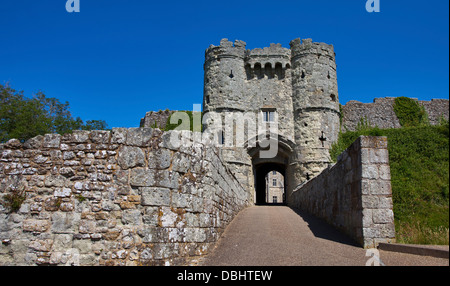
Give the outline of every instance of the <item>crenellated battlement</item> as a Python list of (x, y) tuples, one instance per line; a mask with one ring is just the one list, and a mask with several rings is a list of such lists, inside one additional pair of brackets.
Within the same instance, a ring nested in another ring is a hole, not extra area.
[(315, 54), (319, 56), (327, 56), (334, 60), (335, 57), (334, 46), (325, 43), (321, 43), (313, 42), (312, 39), (302, 39), (298, 38), (290, 41), (290, 47), (292, 55), (292, 59), (295, 60), (296, 57), (301, 57), (308, 54)]
[(236, 39), (234, 43), (225, 38), (220, 41), (220, 46), (210, 45), (205, 52), (205, 63), (211, 60), (215, 60), (226, 57), (237, 58), (244, 59), (245, 55), (245, 51), (246, 43)]
[(246, 69), (258, 69), (259, 67), (269, 69), (286, 69), (290, 67), (290, 62), (291, 54), (290, 50), (281, 46), (281, 44), (271, 44), (270, 47), (266, 47), (262, 49), (258, 48), (251, 50), (246, 51), (245, 61)]

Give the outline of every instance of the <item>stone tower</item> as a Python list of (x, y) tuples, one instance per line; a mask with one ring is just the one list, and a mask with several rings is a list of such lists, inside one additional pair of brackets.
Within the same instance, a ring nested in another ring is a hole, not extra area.
[[(309, 39), (302, 42), (298, 39), (292, 41), (290, 49), (284, 48), (279, 44), (272, 44), (268, 48), (247, 50), (245, 42), (239, 41), (231, 42), (224, 38), (218, 46), (211, 45), (205, 52), (204, 77), (204, 90), (203, 111), (207, 114), (215, 114), (220, 124), (205, 124), (205, 128), (214, 134), (220, 134), (216, 139), (221, 147), (222, 157), (243, 185), (255, 190), (255, 202), (262, 202), (264, 178), (268, 171), (278, 171), (284, 176), (287, 195), (297, 186), (305, 182), (322, 171), (330, 163), (329, 150), (331, 143), (337, 140), (339, 128), (339, 106), (337, 86), (335, 56), (333, 46), (321, 43), (314, 43)], [(256, 145), (251, 145), (251, 138), (262, 134), (261, 127), (268, 128), (275, 134), (278, 153), (274, 158), (260, 158), (258, 151), (262, 149), (263, 135), (256, 140)], [(245, 144), (238, 145), (238, 135), (240, 130), (244, 130)], [(256, 134), (251, 132), (252, 125), (245, 124), (251, 121), (257, 126)], [(238, 121), (240, 114), (245, 114), (246, 121)], [(226, 118), (231, 113), (232, 117)], [(272, 131), (274, 125), (276, 129)]]
[(302, 40), (296, 39), (291, 42), (292, 84), (295, 143), (295, 155), (293, 160), (297, 165), (295, 172), (296, 183), (301, 183), (320, 173), (330, 162), (329, 150), (331, 143), (336, 141), (339, 133), (339, 106), (335, 55), (333, 46), (322, 43), (313, 43), (311, 39)]

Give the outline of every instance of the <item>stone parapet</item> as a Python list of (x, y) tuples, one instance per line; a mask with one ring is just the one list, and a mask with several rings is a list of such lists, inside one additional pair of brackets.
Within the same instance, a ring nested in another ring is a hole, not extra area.
[(389, 162), (386, 137), (379, 137), (361, 136), (345, 151), (339, 157), (337, 163), (331, 166), (318, 175), (296, 189), (288, 200), (292, 206), (309, 212), (323, 219), (344, 232), (364, 247), (369, 248), (375, 247), (380, 242), (395, 242), (395, 230)]
[[(146, 128), (115, 128), (110, 131), (79, 131), (64, 135), (50, 134), (38, 136), (23, 143), (13, 139), (0, 146), (0, 265), (182, 265), (205, 255), (212, 249), (223, 230), (236, 214), (249, 204), (249, 194), (240, 185), (232, 173), (225, 167), (217, 149), (204, 143), (192, 142), (193, 133), (186, 131), (163, 132), (158, 129)], [(8, 203), (21, 198), (23, 202), (13, 211)], [(171, 140), (183, 136), (183, 145), (175, 146)]]

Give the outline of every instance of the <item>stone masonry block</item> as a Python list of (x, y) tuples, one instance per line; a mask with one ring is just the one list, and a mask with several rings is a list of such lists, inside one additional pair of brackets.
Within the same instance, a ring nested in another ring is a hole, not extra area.
[(110, 139), (110, 131), (94, 130), (96, 131), (91, 131), (90, 136), (90, 138), (93, 143), (100, 144), (105, 144), (109, 143)]
[(47, 220), (42, 220), (30, 219), (26, 219), (28, 220), (24, 220), (22, 224), (23, 231), (36, 232), (46, 232), (50, 227), (50, 222)]
[(141, 189), (141, 205), (148, 206), (169, 206), (171, 201), (170, 194), (170, 190), (166, 188), (146, 187), (142, 188)]
[(367, 209), (367, 208), (362, 210), (362, 220), (363, 226), (368, 227), (370, 227), (373, 223), (373, 210), (371, 209)]
[(60, 144), (61, 135), (57, 134), (45, 134), (44, 137), (42, 147), (45, 148), (58, 148)]
[(383, 136), (360, 136), (359, 139), (361, 148), (370, 148), (383, 149), (387, 149), (387, 137)]
[(123, 169), (125, 170), (133, 167), (144, 166), (145, 164), (145, 155), (143, 151), (139, 148), (137, 147), (123, 146), (119, 151), (118, 162), (119, 166)]
[(140, 187), (148, 187), (155, 186), (155, 172), (153, 169), (135, 168), (130, 171), (130, 184), (131, 186)]
[(151, 140), (153, 132), (153, 128), (129, 128), (127, 134), (126, 144), (133, 146), (138, 146), (143, 147), (148, 146)]
[(161, 148), (162, 149), (153, 150), (149, 152), (148, 160), (149, 168), (156, 169), (166, 169), (170, 167), (171, 163), (172, 154), (170, 150)]
[(87, 143), (89, 138), (90, 133), (89, 131), (79, 130), (74, 130), (72, 134), (72, 141), (75, 143)]
[(390, 168), (391, 167), (387, 164), (383, 165), (379, 165), (378, 168), (378, 172), (381, 179), (386, 180), (391, 180)]
[(391, 183), (390, 181), (378, 180), (370, 180), (369, 182), (370, 194), (375, 195), (392, 195)]
[(111, 144), (124, 144), (126, 141), (127, 133), (127, 129), (125, 128), (113, 128), (111, 134)]
[(376, 164), (382, 163), (384, 164), (388, 164), (389, 162), (388, 150), (386, 149), (369, 149), (369, 163)]
[(393, 223), (394, 221), (394, 215), (392, 210), (390, 209), (374, 209), (373, 211), (372, 209), (373, 218), (373, 222), (376, 223)]
[(378, 171), (378, 166), (376, 165), (371, 165), (365, 164), (361, 166), (362, 171), (362, 175), (361, 173), (363, 179), (378, 179), (379, 176)]

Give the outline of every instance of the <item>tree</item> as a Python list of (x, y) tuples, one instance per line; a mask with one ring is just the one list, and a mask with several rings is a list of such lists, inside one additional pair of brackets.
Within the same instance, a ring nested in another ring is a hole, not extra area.
[(46, 97), (44, 93), (40, 91), (31, 98), (27, 98), (23, 95), (23, 91), (18, 92), (10, 87), (8, 84), (4, 85), (0, 85), (0, 142), (4, 142), (12, 138), (16, 138), (23, 142), (28, 139), (38, 135), (42, 135), (48, 133), (54, 133), (63, 134), (72, 132), (74, 130), (102, 130), (107, 129), (107, 125), (105, 121), (101, 120), (88, 120), (85, 124), (81, 118), (73, 118), (69, 110), (69, 102), (61, 103), (58, 99)]

